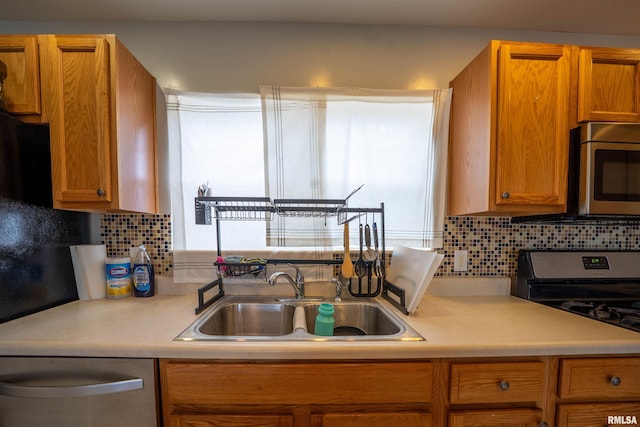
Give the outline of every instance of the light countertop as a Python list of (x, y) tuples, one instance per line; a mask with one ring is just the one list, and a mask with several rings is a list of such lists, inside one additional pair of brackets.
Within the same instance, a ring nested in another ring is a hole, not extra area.
[[(173, 340), (198, 317), (194, 313), (198, 297), (192, 293), (185, 295), (160, 295), (150, 298), (129, 298), (110, 300), (77, 301), (5, 323), (0, 325), (0, 356), (62, 356), (238, 359), (376, 359), (507, 356), (640, 354), (640, 333), (613, 326), (510, 296), (505, 291), (479, 295), (475, 292), (442, 292), (447, 287), (435, 286), (427, 292), (416, 312), (406, 316), (393, 309), (399, 316), (424, 337), (426, 341), (414, 342), (183, 342)], [(475, 288), (472, 284), (465, 289)]]

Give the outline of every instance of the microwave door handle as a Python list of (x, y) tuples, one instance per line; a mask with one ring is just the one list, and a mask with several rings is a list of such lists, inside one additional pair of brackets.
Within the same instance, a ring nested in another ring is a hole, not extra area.
[(77, 385), (55, 386), (26, 386), (12, 383), (0, 382), (0, 395), (16, 397), (39, 398), (54, 398), (83, 397), (92, 396), (143, 389), (143, 380), (139, 378), (130, 379), (111, 382)]

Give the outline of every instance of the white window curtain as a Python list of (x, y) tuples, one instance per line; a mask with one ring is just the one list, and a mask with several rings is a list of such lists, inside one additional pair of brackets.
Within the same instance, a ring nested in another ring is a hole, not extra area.
[[(257, 94), (217, 94), (180, 91), (165, 89), (168, 114), (170, 171), (174, 262), (174, 283), (205, 283), (216, 278), (213, 262), (216, 258), (216, 227), (211, 225), (195, 225), (195, 199), (200, 184), (209, 184), (215, 196), (259, 196), (264, 194), (264, 165), (262, 118), (260, 99)], [(229, 251), (242, 249), (249, 250), (264, 248), (264, 240), (254, 236), (265, 236), (265, 227), (263, 222), (226, 222), (221, 236), (224, 240), (222, 247)]]
[[(265, 182), (268, 194), (272, 199), (311, 198), (344, 198), (360, 185), (366, 184), (348, 200), (350, 207), (377, 207), (383, 202), (385, 209), (385, 235), (388, 248), (398, 245), (436, 249), (442, 247), (445, 207), (447, 151), (451, 89), (412, 91), (378, 90), (355, 88), (302, 88), (263, 86), (260, 89), (264, 119), (265, 145)], [(267, 244), (275, 246), (312, 246), (341, 245), (342, 232), (337, 223), (331, 226), (325, 219), (300, 221), (277, 216), (267, 227)], [(377, 219), (372, 217), (359, 219), (370, 223)]]

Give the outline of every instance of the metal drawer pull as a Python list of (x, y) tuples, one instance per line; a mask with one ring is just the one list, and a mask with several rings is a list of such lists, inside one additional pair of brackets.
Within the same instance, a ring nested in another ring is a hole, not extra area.
[(621, 378), (617, 376), (615, 376), (611, 378), (610, 381), (611, 384), (616, 387), (620, 385), (621, 383)]
[(501, 381), (499, 384), (500, 389), (504, 391), (505, 391), (509, 390), (510, 386), (509, 382), (507, 381)]
[(544, 421), (542, 421), (539, 423), (539, 427), (548, 427), (548, 423)]
[(100, 383), (81, 385), (57, 386), (29, 386), (17, 385), (12, 383), (0, 382), (0, 395), (17, 397), (38, 398), (84, 397), (129, 391), (134, 390), (138, 390), (143, 388), (143, 380), (139, 378), (104, 383)]

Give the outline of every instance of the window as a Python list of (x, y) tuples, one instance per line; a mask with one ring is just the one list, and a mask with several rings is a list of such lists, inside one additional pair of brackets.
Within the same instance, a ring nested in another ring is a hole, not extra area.
[[(314, 88), (310, 89), (262, 87), (267, 174), (266, 181), (269, 195), (274, 198), (343, 198), (364, 183), (363, 188), (350, 199), (350, 206), (369, 207), (385, 202), (385, 231), (387, 244), (434, 248), (441, 247), (444, 212), (444, 191), (447, 157), (448, 114), (450, 91), (395, 91), (352, 88)], [(280, 218), (268, 225), (268, 243), (286, 246), (341, 244), (342, 231), (339, 227), (317, 222), (302, 229), (299, 222)]]
[[(441, 244), (444, 213), (444, 195), (450, 91), (392, 91), (349, 88), (345, 89), (261, 87), (261, 95), (212, 94), (171, 92), (168, 97), (171, 148), (174, 251), (211, 251), (216, 249), (215, 227), (195, 225), (194, 201), (198, 186), (207, 182), (216, 196), (268, 196), (273, 198), (345, 198), (354, 188), (365, 185), (349, 199), (349, 206), (376, 207), (385, 203), (385, 227), (388, 247), (399, 245), (436, 248)], [(291, 222), (278, 218), (270, 222), (226, 222), (221, 235), (223, 250), (259, 250), (280, 244), (289, 247), (342, 246), (342, 228), (334, 221)]]

